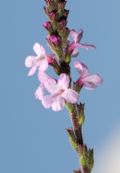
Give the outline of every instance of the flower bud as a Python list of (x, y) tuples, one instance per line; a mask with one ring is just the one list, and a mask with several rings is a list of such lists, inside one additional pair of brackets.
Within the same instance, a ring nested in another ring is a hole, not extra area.
[(48, 35), (47, 38), (47, 40), (53, 44), (55, 46), (59, 45), (60, 43), (60, 38), (58, 36), (54, 35)]
[(44, 7), (44, 10), (46, 14), (49, 18), (51, 20), (55, 20), (57, 15), (57, 10), (50, 10), (46, 7)]
[(49, 31), (53, 30), (52, 29), (52, 26), (50, 21), (46, 21), (48, 22), (43, 23), (43, 27)]
[(69, 13), (69, 12), (70, 11), (65, 9), (64, 11), (64, 15), (67, 19)]
[(46, 4), (52, 3), (51, 2), (51, 0), (45, 0)]
[(62, 27), (64, 27), (67, 25), (67, 21), (63, 18), (62, 18), (57, 22), (59, 22), (58, 26), (59, 30), (64, 28)]
[(56, 16), (56, 10), (54, 10), (49, 13), (48, 14), (48, 15), (51, 20), (55, 20)]
[(64, 10), (66, 3), (66, 1), (65, 0), (61, 0), (58, 4), (58, 8), (62, 10)]

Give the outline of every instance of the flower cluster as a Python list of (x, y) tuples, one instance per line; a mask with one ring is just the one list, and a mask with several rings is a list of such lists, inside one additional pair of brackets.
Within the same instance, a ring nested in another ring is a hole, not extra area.
[[(55, 79), (48, 75), (47, 75), (45, 71), (47, 70), (50, 64), (56, 64), (55, 55), (47, 55), (44, 49), (39, 43), (35, 43), (33, 47), (34, 52), (35, 50), (36, 56), (28, 56), (25, 61), (25, 66), (29, 68), (30, 68), (28, 75), (28, 76), (32, 76), (37, 70), (38, 68), (38, 77), (40, 84), (35, 93), (35, 97), (40, 100), (45, 108), (49, 108), (51, 107), (54, 111), (58, 111), (62, 109), (65, 105), (67, 103), (69, 103), (76, 104), (79, 96), (79, 93), (72, 87), (71, 82), (72, 77), (65, 73), (60, 74), (58, 79)], [(80, 88), (84, 86), (85, 88), (89, 89), (93, 89), (97, 87), (98, 85), (102, 83), (102, 81), (101, 77), (97, 74), (91, 75), (89, 71), (87, 66), (83, 63), (79, 61), (74, 62), (74, 66), (79, 73), (80, 75), (78, 79), (74, 84), (76, 83)], [(49, 94), (45, 95), (46, 90)]]
[[(74, 62), (74, 66), (79, 73), (79, 77), (78, 80), (73, 82), (70, 72), (70, 67), (71, 57), (76, 57), (79, 53), (79, 48), (83, 48), (87, 50), (90, 48), (95, 48), (95, 45), (80, 43), (83, 36), (83, 30), (78, 31), (78, 32), (73, 29), (71, 30), (66, 27), (67, 22), (67, 18), (69, 11), (65, 9), (66, 0), (55, 0), (57, 1), (50, 0), (46, 0), (46, 6), (44, 9), (50, 21), (45, 22), (43, 25), (48, 31), (47, 41), (50, 48), (53, 54), (47, 54), (43, 46), (38, 43), (34, 43), (33, 49), (37, 56), (28, 56), (25, 61), (25, 67), (30, 68), (28, 76), (32, 76), (38, 69), (38, 77), (40, 84), (35, 93), (35, 97), (40, 100), (45, 108), (49, 108), (51, 107), (54, 111), (58, 111), (62, 109), (67, 103), (76, 104), (78, 100), (80, 90), (83, 86), (88, 89), (93, 89), (103, 82), (101, 78), (98, 74), (91, 75), (89, 71), (87, 66), (83, 63), (79, 61)], [(52, 66), (57, 74), (59, 75), (59, 79), (55, 79), (50, 76), (46, 74), (46, 69), (47, 70), (49, 66)], [(73, 86), (77, 86), (77, 88)]]

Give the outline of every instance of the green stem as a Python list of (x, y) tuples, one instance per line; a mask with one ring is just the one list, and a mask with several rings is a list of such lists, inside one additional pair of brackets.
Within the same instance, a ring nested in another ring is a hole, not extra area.
[[(66, 107), (70, 115), (70, 116), (72, 123), (73, 128), (72, 131), (73, 129), (73, 134), (68, 133), (69, 138), (72, 139), (69, 141), (73, 141), (71, 143), (73, 148), (76, 150), (79, 157), (81, 168), (80, 170), (74, 172), (77, 173), (90, 173), (92, 169), (94, 161), (93, 158), (93, 151), (92, 149), (88, 149), (88, 147), (84, 144), (82, 130), (82, 125), (84, 124), (79, 124), (78, 118), (79, 120), (78, 116), (82, 116), (82, 114), (80, 115), (77, 114), (80, 112), (80, 111), (79, 107), (75, 105), (70, 104), (66, 104)], [(83, 109), (82, 111), (84, 115), (84, 111)], [(80, 106), (81, 108), (82, 109), (84, 108)], [(78, 110), (79, 108), (79, 112)], [(74, 137), (73, 135), (74, 133)]]
[[(69, 55), (68, 48), (68, 40), (69, 30), (66, 26), (67, 22), (67, 16), (69, 11), (65, 9), (65, 7), (66, 1), (54, 0), (48, 1), (46, 0), (46, 4), (45, 11), (48, 17), (51, 24), (51, 28), (50, 31), (48, 31), (50, 35), (56, 35), (59, 39), (59, 43), (55, 45), (48, 41), (48, 43), (50, 46), (52, 51), (57, 55), (59, 63), (53, 65), (55, 71), (59, 76), (61, 73), (65, 73), (70, 76), (71, 82), (69, 83), (72, 83), (72, 79), (70, 73), (70, 66), (71, 56)], [(82, 104), (68, 104), (67, 102), (66, 107), (69, 113), (73, 128), (71, 129), (67, 129), (68, 135), (72, 145), (75, 150), (76, 150), (79, 157), (81, 167), (78, 171), (74, 171), (74, 173), (90, 173), (92, 169), (94, 161), (93, 160), (93, 150), (88, 148), (84, 143), (82, 131), (82, 127), (84, 122), (84, 105)], [(78, 85), (72, 87), (76, 90), (79, 93), (81, 89)], [(60, 21), (64, 20), (65, 22), (65, 26), (64, 24), (61, 28)], [(52, 16), (51, 18), (51, 14), (53, 14)]]

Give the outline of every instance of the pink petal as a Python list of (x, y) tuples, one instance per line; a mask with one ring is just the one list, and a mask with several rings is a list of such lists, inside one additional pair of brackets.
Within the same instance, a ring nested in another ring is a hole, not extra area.
[(79, 51), (76, 47), (72, 52), (71, 56), (74, 57), (78, 56), (79, 52)]
[(44, 85), (46, 89), (50, 94), (54, 94), (55, 92), (58, 88), (56, 81), (52, 78), (49, 77), (48, 79), (43, 82)]
[(45, 55), (45, 51), (43, 47), (38, 43), (35, 43), (33, 47), (33, 49), (38, 56)]
[(70, 34), (73, 39), (75, 43), (79, 43), (83, 35), (83, 30), (82, 30), (78, 32), (74, 30), (71, 30)]
[(74, 42), (70, 44), (69, 47), (69, 51), (70, 53), (74, 51), (74, 49), (81, 47), (80, 46), (80, 44), (78, 43), (74, 43)]
[(79, 94), (75, 91), (74, 90), (69, 88), (70, 89), (64, 90), (66, 91), (62, 94), (62, 98), (63, 96), (64, 98), (68, 103), (72, 103), (73, 104), (77, 102)]
[(47, 70), (48, 66), (48, 62), (46, 58), (42, 58), (44, 59), (40, 59), (38, 65), (39, 63), (39, 69), (40, 71), (44, 71)]
[(53, 64), (55, 61), (55, 56), (53, 55), (49, 55), (45, 58), (47, 58), (48, 64)]
[(54, 111), (58, 111), (62, 110), (65, 105), (64, 99), (60, 97), (57, 97), (57, 99), (55, 99), (52, 105), (53, 106), (51, 106)]
[(81, 80), (84, 85), (87, 89), (95, 89), (98, 85), (102, 84), (103, 80), (102, 79), (99, 75), (95, 74), (93, 75), (91, 75), (87, 76)]
[(79, 49), (80, 45), (79, 43), (72, 42), (74, 43), (70, 44), (69, 49), (69, 54), (70, 52), (71, 56), (76, 57), (79, 53), (78, 47)]
[(34, 75), (37, 69), (37, 66), (33, 66), (30, 70), (28, 74), (28, 76), (30, 76)]
[(74, 66), (79, 73), (83, 76), (85, 76), (89, 74), (88, 67), (83, 63), (79, 61), (76, 61), (74, 64)]
[(42, 83), (43, 83), (50, 78), (52, 78), (44, 72), (43, 71), (39, 71), (38, 74), (38, 80)]
[(43, 106), (47, 109), (50, 108), (53, 102), (53, 100), (51, 96), (47, 95), (48, 96), (43, 97), (42, 102)]
[(91, 48), (95, 49), (96, 47), (94, 45), (90, 44), (84, 44), (80, 43), (79, 46), (81, 48), (83, 48), (87, 50), (90, 48)]
[(70, 79), (69, 76), (64, 73), (63, 73), (59, 76), (58, 83), (59, 88), (64, 89), (68, 88), (69, 86)]
[(34, 64), (35, 57), (33, 56), (28, 56), (25, 60), (25, 66), (29, 68), (33, 66)]
[(36, 100), (37, 99), (42, 100), (44, 95), (44, 89), (43, 85), (42, 85), (38, 87), (35, 93)]

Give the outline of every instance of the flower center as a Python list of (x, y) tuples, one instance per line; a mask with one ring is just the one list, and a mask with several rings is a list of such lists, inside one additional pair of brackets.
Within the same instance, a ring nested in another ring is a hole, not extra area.
[(57, 97), (61, 95), (64, 91), (65, 90), (61, 89), (57, 91), (53, 96), (53, 97)]

